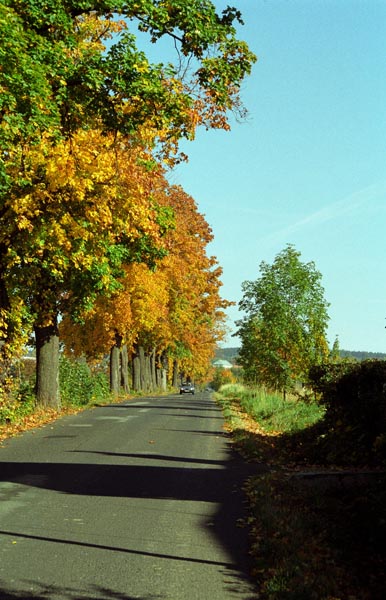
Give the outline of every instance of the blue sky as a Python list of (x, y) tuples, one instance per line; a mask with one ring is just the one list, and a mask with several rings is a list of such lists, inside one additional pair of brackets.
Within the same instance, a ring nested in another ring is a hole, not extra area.
[[(214, 240), (209, 249), (223, 268), (223, 296), (237, 303), (241, 298), (242, 281), (258, 279), (261, 260), (271, 263), (287, 243), (294, 244), (304, 262), (313, 261), (321, 273), (330, 315), (329, 339), (332, 344), (336, 335), (343, 349), (386, 352), (386, 22), (386, 0), (236, 0), (228, 2), (241, 10), (245, 23), (238, 36), (246, 40), (259, 59), (243, 88), (243, 100), (249, 112), (246, 123), (232, 123), (232, 132), (199, 132), (195, 141), (183, 146), (190, 160), (171, 173), (171, 181), (181, 186), (194, 197), (213, 230)], [(234, 322), (241, 316), (236, 305), (228, 311), (230, 329), (235, 332)], [(214, 2), (220, 11), (229, 3), (221, 0)], [(225, 345), (238, 345), (238, 339), (229, 337)]]

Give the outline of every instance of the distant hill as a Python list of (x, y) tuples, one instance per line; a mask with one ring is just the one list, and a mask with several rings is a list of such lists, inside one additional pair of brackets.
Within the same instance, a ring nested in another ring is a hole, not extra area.
[(238, 354), (239, 352), (240, 347), (233, 347), (231, 348), (217, 348), (215, 355), (215, 360), (226, 360), (234, 365), (237, 361)]
[[(382, 353), (365, 351), (358, 351), (340, 350), (340, 356), (343, 358), (352, 358), (360, 361), (369, 359), (386, 360), (386, 353)], [(233, 364), (236, 363), (240, 348), (238, 347), (232, 347), (228, 348), (217, 348), (215, 358), (217, 360), (219, 359), (226, 360)]]
[(386, 360), (386, 354), (384, 353), (373, 352), (363, 351), (356, 351), (340, 350), (340, 356), (343, 358), (354, 358), (359, 361), (370, 359)]

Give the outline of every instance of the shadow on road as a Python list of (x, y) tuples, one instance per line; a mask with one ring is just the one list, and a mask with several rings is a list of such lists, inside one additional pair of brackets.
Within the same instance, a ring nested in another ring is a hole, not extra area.
[[(0, 535), (25, 538), (55, 544), (70, 544), (119, 553), (138, 554), (159, 559), (214, 565), (227, 572), (231, 572), (242, 582), (250, 583), (247, 531), (237, 525), (244, 516), (244, 495), (241, 489), (247, 477), (256, 473), (257, 466), (246, 463), (228, 446), (224, 460), (216, 460), (164, 455), (153, 453), (127, 454), (99, 451), (70, 451), (73, 456), (81, 456), (85, 463), (58, 462), (0, 462), (0, 481), (16, 484), (5, 489), (11, 499), (22, 493), (20, 485), (51, 490), (61, 493), (89, 496), (175, 500), (180, 501), (216, 503), (217, 511), (211, 519), (210, 533), (225, 550), (227, 559), (223, 562), (142, 551), (125, 548), (93, 544), (77, 540), (62, 539), (48, 536), (31, 535), (29, 531), (10, 531), (4, 526)], [(34, 598), (38, 599), (51, 598), (45, 589), (32, 596), (2, 588), (0, 581), (0, 599), (7, 600)], [(99, 596), (95, 595), (91, 598), (131, 600), (130, 596), (115, 595), (111, 590), (98, 590)], [(60, 597), (72, 599), (86, 598), (85, 591), (63, 590)], [(224, 436), (221, 431), (190, 431), (189, 434)], [(98, 455), (104, 455), (110, 463), (98, 464)], [(146, 596), (142, 600), (152, 600), (163, 596)], [(115, 464), (126, 457), (130, 464)], [(134, 459), (141, 459), (142, 464), (132, 464)], [(209, 420), (222, 417), (208, 416)], [(156, 460), (166, 464), (154, 464)], [(185, 463), (177, 467), (176, 462)], [(175, 411), (177, 406), (169, 406)], [(143, 464), (146, 460), (151, 464)], [(208, 523), (201, 526), (207, 528)]]
[(25, 591), (18, 591), (10, 589), (5, 583), (0, 580), (0, 596), (1, 600), (48, 600), (54, 597), (59, 597), (68, 600), (88, 600), (92, 598), (96, 600), (167, 600), (163, 594), (140, 596), (133, 596), (120, 593), (104, 587), (94, 586), (88, 590), (77, 590), (73, 588), (45, 585), (35, 581), (22, 581), (25, 587)]
[[(178, 467), (85, 464), (39, 463), (1, 463), (0, 481), (53, 490), (66, 494), (135, 498), (169, 499), (218, 503), (219, 509), (212, 521), (211, 532), (226, 550), (229, 557), (229, 562), (214, 561), (197, 558), (188, 558), (175, 555), (138, 551), (124, 548), (87, 543), (78, 541), (4, 530), (0, 531), (0, 535), (30, 539), (56, 544), (67, 544), (106, 551), (131, 554), (176, 561), (213, 565), (238, 575), (245, 582), (249, 580), (248, 574), (249, 570), (247, 532), (236, 525), (243, 514), (243, 503), (242, 484), (250, 473), (250, 468), (237, 458), (231, 456), (222, 468)], [(1, 600), (36, 598), (49, 598), (49, 595), (15, 595), (0, 588)], [(68, 593), (68, 598), (86, 598)], [(100, 598), (116, 598), (116, 596), (106, 594)], [(129, 596), (125, 597), (119, 596), (120, 600), (131, 600)], [(13, 493), (17, 495), (20, 491), (19, 485)], [(172, 461), (179, 459), (171, 456)], [(181, 457), (181, 462), (188, 459)], [(157, 459), (165, 458), (157, 455)]]
[[(224, 503), (227, 492), (244, 479), (239, 474), (241, 468), (247, 477), (248, 471), (242, 464), (238, 469), (232, 468), (230, 460), (228, 466), (222, 470), (217, 468), (145, 466), (84, 463), (80, 464), (52, 463), (37, 463), (1, 462), (0, 481), (6, 481), (34, 487), (53, 490), (68, 494), (115, 497), (167, 499)], [(181, 456), (180, 461), (185, 462), (185, 458)]]
[(180, 462), (196, 464), (217, 465), (221, 465), (225, 466), (227, 464), (223, 461), (221, 461), (206, 459), (199, 459), (187, 457), (182, 458), (174, 456), (168, 455), (157, 454), (147, 453), (132, 453), (134, 454), (126, 453), (117, 453), (101, 451), (75, 450), (74, 449), (73, 453), (80, 453), (101, 455), (103, 456), (120, 457), (138, 459), (140, 460), (145, 459), (157, 460), (171, 462)]
[(229, 568), (234, 566), (232, 563), (202, 559), (190, 558), (167, 554), (129, 549), (121, 547), (104, 545), (65, 539), (45, 536), (34, 535), (5, 530), (0, 530), (0, 535), (8, 536), (12, 538), (20, 538), (47, 542), (55, 544), (61, 544), (96, 549), (133, 555), (137, 555), (154, 558), (161, 558), (174, 561), (194, 563), (220, 566)]
[(198, 402), (188, 402), (185, 404), (174, 404), (170, 405), (154, 404), (143, 402), (139, 403), (113, 404), (107, 407), (104, 405), (95, 407), (98, 409), (107, 409), (134, 410), (138, 410), (139, 407), (143, 409), (153, 410), (156, 411), (160, 409), (165, 410), (180, 410), (205, 412), (209, 412), (218, 413), (218, 408), (213, 408), (213, 403), (207, 402), (200, 403)]

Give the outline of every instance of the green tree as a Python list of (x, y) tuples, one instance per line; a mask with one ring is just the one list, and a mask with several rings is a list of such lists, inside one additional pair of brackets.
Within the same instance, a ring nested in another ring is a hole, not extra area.
[(328, 356), (328, 347), (326, 339), (326, 332), (328, 320), (328, 304), (324, 298), (324, 290), (321, 284), (321, 274), (317, 271), (313, 262), (301, 263), (300, 253), (290, 244), (277, 255), (272, 265), (263, 261), (260, 265), (261, 276), (255, 281), (245, 281), (242, 286), (243, 297), (238, 306), (247, 315), (237, 323), (242, 344), (239, 356), (247, 379), (266, 385), (271, 388), (282, 390), (284, 395), (295, 386), (296, 382), (307, 380), (307, 374), (311, 366), (319, 363)]
[(342, 360), (340, 354), (340, 346), (338, 336), (336, 336), (332, 348), (330, 352), (329, 358), (330, 362), (336, 363), (341, 361)]

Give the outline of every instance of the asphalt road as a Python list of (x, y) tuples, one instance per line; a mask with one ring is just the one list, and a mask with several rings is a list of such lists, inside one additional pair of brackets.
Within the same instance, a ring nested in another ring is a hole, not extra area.
[(0, 600), (57, 599), (150, 600), (251, 600), (257, 597), (247, 577), (246, 531), (236, 525), (243, 512), (242, 483), (247, 475), (246, 466), (233, 454), (222, 428), (223, 419), (220, 411), (207, 394), (142, 398), (86, 411), (6, 441), (0, 449)]

